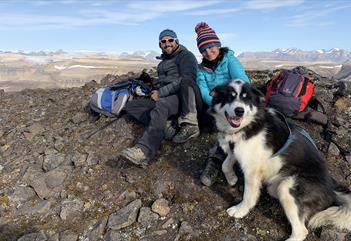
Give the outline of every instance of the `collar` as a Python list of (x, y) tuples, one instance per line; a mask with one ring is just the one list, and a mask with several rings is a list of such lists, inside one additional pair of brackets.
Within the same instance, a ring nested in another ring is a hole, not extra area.
[(166, 54), (162, 53), (161, 56), (157, 56), (156, 59), (162, 60), (167, 59), (169, 59), (175, 56), (176, 55), (185, 48), (185, 47), (179, 44), (178, 44), (177, 48), (170, 54)]

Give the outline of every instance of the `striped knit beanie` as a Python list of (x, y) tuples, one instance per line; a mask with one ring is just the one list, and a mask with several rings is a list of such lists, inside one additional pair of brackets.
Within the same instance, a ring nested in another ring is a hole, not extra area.
[(212, 28), (208, 26), (208, 24), (204, 22), (201, 22), (196, 25), (195, 30), (198, 36), (197, 39), (197, 45), (200, 52), (201, 53), (206, 49), (210, 47), (215, 46), (221, 47), (221, 43), (218, 37), (215, 32)]

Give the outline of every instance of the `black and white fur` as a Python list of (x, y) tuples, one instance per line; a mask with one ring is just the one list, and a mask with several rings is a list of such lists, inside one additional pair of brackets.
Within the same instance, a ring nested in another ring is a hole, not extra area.
[(217, 127), (219, 131), (218, 138), (220, 145), (228, 155), (222, 166), (222, 169), (229, 184), (234, 186), (238, 180), (233, 170), (233, 166), (237, 160), (244, 174), (244, 191), (243, 200), (238, 204), (227, 209), (228, 214), (236, 218), (241, 218), (247, 215), (255, 205), (259, 197), (261, 186), (265, 184), (270, 195), (279, 200), (292, 227), (291, 237), (286, 241), (303, 241), (309, 233), (304, 223), (309, 220), (308, 227), (315, 228), (328, 224), (332, 224), (339, 228), (351, 230), (351, 194), (350, 190), (337, 184), (329, 175), (326, 166), (324, 157), (307, 137), (301, 133), (301, 128), (290, 124), (292, 141), (282, 153), (278, 152), (285, 144), (289, 136), (289, 129), (286, 122), (279, 113), (272, 109), (263, 107), (261, 102), (262, 96), (259, 91), (252, 86), (240, 80), (234, 80), (229, 85), (217, 87), (212, 92), (213, 99), (210, 111), (215, 118)]

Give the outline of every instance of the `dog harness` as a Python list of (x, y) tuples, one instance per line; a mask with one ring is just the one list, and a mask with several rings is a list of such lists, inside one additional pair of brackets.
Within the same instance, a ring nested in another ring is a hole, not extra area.
[[(279, 116), (283, 121), (286, 125), (288, 129), (289, 133), (288, 137), (285, 143), (284, 144), (277, 152), (272, 155), (272, 158), (281, 154), (285, 151), (292, 142), (293, 140), (293, 135), (290, 127), (284, 115), (278, 111), (276, 111), (279, 115)], [(298, 126), (296, 126), (298, 131), (309, 141), (311, 142), (316, 149), (318, 149), (315, 143), (310, 135), (302, 128)]]

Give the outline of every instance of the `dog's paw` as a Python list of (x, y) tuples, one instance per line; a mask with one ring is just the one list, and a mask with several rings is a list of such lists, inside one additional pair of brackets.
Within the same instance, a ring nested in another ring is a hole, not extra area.
[(294, 238), (289, 238), (284, 241), (302, 241), (306, 238), (298, 238), (292, 237)]
[(306, 236), (308, 235), (308, 231), (304, 225), (303, 224), (300, 228), (294, 227), (293, 228), (294, 232), (293, 233), (295, 234), (293, 234), (287, 239), (284, 241), (301, 241), (305, 240)]
[(249, 210), (249, 209), (246, 208), (241, 206), (242, 205), (238, 205), (234, 206), (228, 209), (227, 210), (228, 215), (236, 218), (242, 218), (246, 216), (248, 214)]

